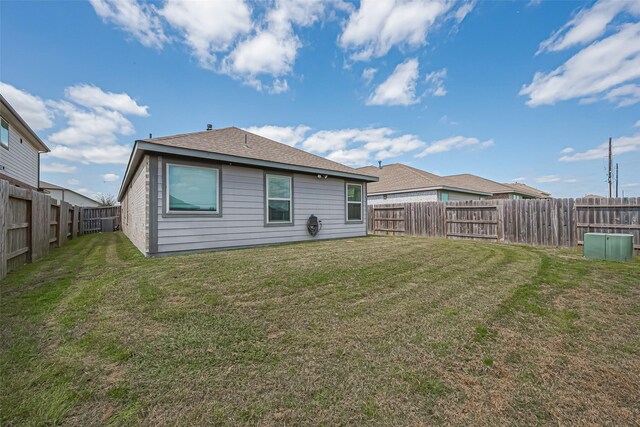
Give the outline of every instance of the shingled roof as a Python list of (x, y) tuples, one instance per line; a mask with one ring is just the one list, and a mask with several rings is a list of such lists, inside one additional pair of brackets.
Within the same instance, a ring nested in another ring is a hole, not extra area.
[(430, 190), (443, 189), (460, 191), (486, 195), (490, 195), (490, 192), (485, 191), (459, 185), (443, 177), (433, 174), (399, 163), (395, 163), (381, 167), (369, 166), (359, 168), (358, 170), (369, 175), (379, 176), (380, 181), (367, 184), (367, 191), (369, 195), (381, 193), (406, 192), (412, 190)]
[(444, 177), (448, 180), (457, 185), (463, 186), (481, 191), (485, 191), (493, 194), (516, 193), (538, 198), (549, 197), (549, 194), (525, 185), (523, 184), (503, 184), (478, 176), (471, 174), (458, 174)]
[(515, 188), (516, 190), (520, 192), (524, 191), (529, 193), (536, 194), (540, 197), (543, 198), (547, 198), (551, 196), (550, 193), (548, 193), (538, 189), (522, 183), (510, 183), (506, 185), (508, 185), (511, 187)]
[(317, 174), (324, 174), (365, 181), (377, 181), (375, 177), (344, 165), (290, 146), (272, 140), (235, 127), (226, 128), (192, 133), (137, 140), (130, 159), (120, 192), (119, 198), (123, 197), (123, 191), (135, 170), (143, 152), (156, 152), (166, 154), (187, 156), (261, 167), (275, 168), (300, 172)]

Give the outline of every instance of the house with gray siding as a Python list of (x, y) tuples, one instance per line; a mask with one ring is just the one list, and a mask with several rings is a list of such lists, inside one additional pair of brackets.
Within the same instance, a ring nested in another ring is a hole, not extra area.
[(50, 183), (44, 181), (40, 181), (40, 190), (45, 193), (50, 195), (53, 198), (59, 202), (64, 201), (76, 206), (85, 207), (97, 207), (101, 206), (99, 202), (89, 197), (70, 189), (66, 188)]
[(0, 179), (4, 179), (17, 186), (34, 190), (39, 189), (40, 165), (40, 154), (51, 151), (0, 93)]
[(357, 170), (363, 173), (378, 177), (380, 181), (367, 183), (367, 205), (373, 205), (419, 202), (465, 200), (480, 200), (490, 197), (492, 193), (452, 182), (445, 178), (404, 164), (396, 163), (394, 164), (362, 167)]
[(118, 197), (121, 205), (123, 231), (145, 256), (158, 256), (198, 251), (245, 247), (283, 243), (366, 236), (366, 184), (379, 178), (318, 156), (237, 128), (233, 127), (194, 133), (139, 140), (135, 142)]

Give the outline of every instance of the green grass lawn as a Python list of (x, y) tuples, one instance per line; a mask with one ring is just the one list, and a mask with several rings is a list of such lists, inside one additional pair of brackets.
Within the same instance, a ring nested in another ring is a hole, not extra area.
[(587, 261), (576, 251), (421, 238), (368, 238), (289, 245), (146, 260), (121, 233), (83, 236), (44, 259), (10, 274), (0, 285), (0, 372), (1, 378), (0, 425), (209, 425), (334, 425), (357, 424), (388, 425), (459, 424), (636, 424), (640, 422), (640, 259), (630, 263)]

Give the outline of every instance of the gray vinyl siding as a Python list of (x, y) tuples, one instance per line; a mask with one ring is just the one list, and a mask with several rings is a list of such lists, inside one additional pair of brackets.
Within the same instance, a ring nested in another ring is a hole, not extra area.
[(430, 191), (421, 191), (387, 194), (385, 199), (384, 195), (371, 195), (367, 197), (367, 205), (378, 205), (400, 203), (425, 202), (438, 201), (437, 190), (432, 190)]
[(149, 191), (150, 187), (149, 182), (149, 156), (145, 156), (142, 160), (132, 179), (122, 200), (121, 209), (121, 226), (124, 233), (131, 241), (143, 254), (147, 255), (149, 251)]
[[(345, 180), (337, 178), (319, 179), (315, 175), (292, 173), (287, 174), (293, 176), (293, 225), (265, 226), (264, 169), (216, 164), (221, 174), (221, 197), (222, 217), (173, 217), (163, 214), (163, 177), (162, 157), (158, 161), (157, 227), (158, 253), (227, 248), (325, 239), (366, 236), (366, 210), (363, 202), (363, 221), (358, 223), (346, 223), (345, 210)], [(306, 229), (306, 221), (312, 213), (322, 221), (322, 229), (316, 237), (310, 236)]]
[[(38, 151), (35, 146), (30, 143), (28, 139), (18, 132), (11, 122), (9, 122), (9, 147), (7, 150), (4, 146), (0, 146), (0, 173), (35, 188), (39, 187), (39, 160)], [(8, 121), (7, 117), (3, 118)]]

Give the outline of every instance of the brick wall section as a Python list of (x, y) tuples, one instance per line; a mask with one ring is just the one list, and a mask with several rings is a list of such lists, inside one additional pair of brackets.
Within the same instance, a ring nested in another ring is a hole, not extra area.
[(125, 234), (138, 249), (146, 255), (149, 251), (149, 190), (150, 186), (149, 165), (149, 156), (145, 156), (138, 167), (138, 168), (126, 191), (122, 201), (122, 229)]

